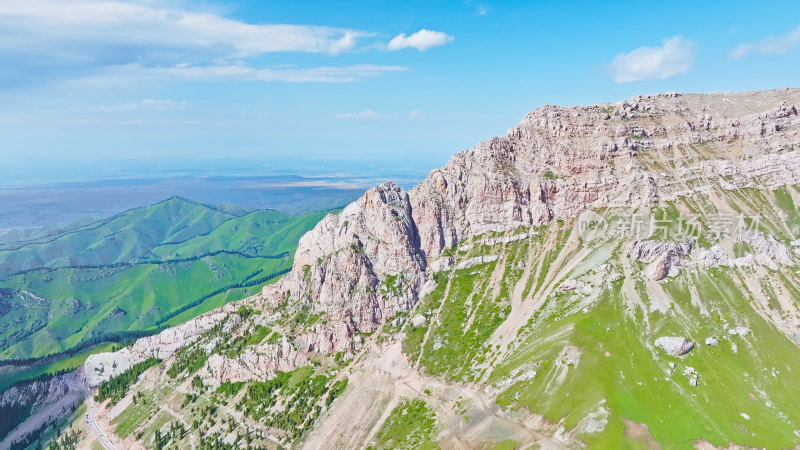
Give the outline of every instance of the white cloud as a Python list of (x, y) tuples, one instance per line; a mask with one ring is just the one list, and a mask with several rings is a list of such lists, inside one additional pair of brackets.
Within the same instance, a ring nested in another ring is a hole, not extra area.
[(359, 41), (374, 35), (370, 32), (321, 26), (282, 24), (250, 24), (206, 12), (195, 12), (178, 9), (185, 2), (141, 0), (25, 0), (21, 1), (0, 1), (0, 58), (0, 88), (46, 81), (91, 78), (108, 71), (125, 72), (138, 71), (140, 76), (146, 69), (151, 75), (205, 78), (226, 78), (271, 81), (349, 81), (403, 68), (366, 65), (338, 67), (283, 68), (254, 68), (248, 59), (273, 52), (302, 52), (334, 55), (359, 49)]
[(380, 75), (387, 72), (395, 72), (409, 70), (405, 67), (399, 66), (387, 66), (364, 64), (366, 65), (332, 66), (305, 68), (286, 67), (278, 68), (253, 68), (246, 66), (177, 67), (161, 69), (151, 69), (150, 71), (157, 75), (205, 80), (271, 81), (298, 82), (350, 82), (369, 77)]
[[(207, 13), (198, 13), (114, 0), (26, 0), (22, 2), (0, 2), (0, 27), (13, 38), (21, 35), (38, 42), (51, 44), (82, 43), (92, 47), (147, 50), (151, 53), (166, 52), (170, 49), (183, 51), (195, 49), (216, 53), (220, 56), (245, 57), (264, 53), (286, 51), (330, 53), (334, 54), (354, 48), (357, 38), (372, 34), (353, 30), (316, 26), (275, 24), (271, 25), (253, 25)], [(157, 59), (159, 55), (150, 54), (138, 56)], [(169, 55), (160, 55), (166, 59)]]
[(333, 117), (340, 119), (414, 119), (423, 119), (427, 116), (422, 110), (416, 109), (409, 111), (408, 114), (394, 113), (389, 114), (379, 113), (371, 109), (369, 109), (359, 112), (351, 112), (338, 114)]
[(280, 66), (269, 68), (255, 68), (243, 65), (197, 66), (178, 65), (174, 67), (146, 68), (133, 64), (124, 66), (104, 68), (82, 78), (63, 82), (63, 87), (69, 89), (122, 89), (146, 83), (155, 83), (168, 80), (208, 82), (237, 81), (308, 83), (341, 83), (352, 82), (393, 72), (408, 71), (408, 67), (365, 64), (359, 65), (307, 67)]
[(96, 111), (105, 112), (148, 111), (168, 111), (185, 109), (187, 102), (183, 101), (178, 102), (171, 100), (146, 99), (141, 101), (132, 101), (117, 105), (98, 105), (88, 106), (80, 105), (74, 108), (76, 111)]
[(106, 120), (84, 119), (68, 120), (65, 123), (84, 126), (112, 126), (135, 127), (142, 126), (146, 127), (153, 126), (163, 126), (167, 127), (184, 126), (195, 126), (207, 127), (216, 126), (220, 127), (230, 125), (229, 123), (218, 120), (154, 120), (140, 119), (118, 120)]
[(419, 51), (423, 51), (433, 47), (443, 45), (453, 40), (453, 37), (441, 32), (424, 29), (421, 30), (408, 36), (404, 33), (393, 38), (387, 45), (387, 49), (391, 51), (409, 48), (414, 48)]
[(735, 59), (740, 59), (745, 57), (752, 53), (767, 54), (782, 54), (792, 52), (800, 48), (800, 26), (785, 35), (774, 37), (769, 37), (757, 43), (746, 43), (739, 46), (730, 52), (729, 56)]
[(657, 79), (664, 79), (690, 71), (694, 63), (694, 54), (695, 44), (678, 36), (663, 41), (663, 45), (659, 47), (641, 47), (629, 53), (617, 55), (608, 67), (615, 81), (619, 83)]
[(484, 16), (488, 15), (488, 10), (485, 6), (481, 5), (479, 5), (477, 9), (477, 14), (480, 16)]
[(383, 117), (382, 115), (370, 109), (368, 109), (363, 111), (355, 113), (351, 112), (347, 113), (337, 114), (335, 117), (338, 119), (375, 119)]

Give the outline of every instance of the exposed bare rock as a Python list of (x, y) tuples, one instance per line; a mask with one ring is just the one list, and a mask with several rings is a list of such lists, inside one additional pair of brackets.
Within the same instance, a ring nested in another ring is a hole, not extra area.
[(7, 407), (13, 403), (31, 405), (34, 409), (42, 405), (54, 402), (65, 396), (70, 389), (67, 383), (67, 378), (72, 375), (62, 375), (46, 380), (37, 380), (28, 382), (24, 382), (6, 389), (0, 392), (0, 410)]
[(760, 232), (755, 230), (749, 230), (737, 236), (736, 241), (748, 243), (752, 249), (755, 260), (760, 264), (768, 267), (774, 270), (778, 269), (779, 265), (794, 265), (795, 261), (789, 248), (777, 239), (774, 235), (766, 237)]
[(427, 323), (427, 319), (424, 315), (420, 314), (416, 314), (411, 320), (411, 322), (412, 326), (416, 327), (420, 327), (426, 324)]
[(559, 290), (566, 292), (575, 292), (580, 293), (585, 295), (589, 295), (595, 292), (595, 288), (589, 284), (581, 280), (571, 279), (567, 279), (559, 285)]
[(629, 254), (632, 258), (645, 262), (654, 262), (665, 254), (671, 252), (682, 256), (687, 255), (691, 252), (693, 241), (688, 239), (676, 242), (668, 241), (635, 241), (632, 245)]
[(636, 241), (632, 244), (629, 254), (632, 258), (645, 262), (650, 263), (648, 270), (648, 276), (654, 280), (660, 280), (677, 274), (683, 258), (691, 252), (692, 246), (694, 241), (688, 238), (676, 242), (654, 241)]
[(210, 329), (215, 325), (230, 316), (229, 325), (234, 324), (238, 321), (238, 316), (234, 316), (235, 307), (231, 304), (195, 318), (175, 327), (169, 328), (158, 334), (138, 339), (131, 347), (127, 347), (115, 352), (108, 352), (89, 355), (83, 366), (88, 386), (93, 387), (123, 372), (135, 364), (152, 356), (162, 359), (167, 359), (181, 348), (192, 343), (198, 339), (202, 333)]
[(341, 321), (331, 324), (316, 324), (312, 327), (311, 331), (298, 336), (297, 342), (301, 350), (308, 352), (333, 353), (342, 351), (351, 348), (351, 343), (352, 331), (346, 322)]
[(722, 247), (718, 245), (715, 245), (710, 248), (701, 251), (698, 256), (693, 262), (693, 265), (706, 268), (722, 266), (726, 266), (730, 264), (731, 260)]
[(731, 328), (727, 329), (727, 332), (731, 335), (745, 336), (750, 333), (750, 329), (748, 327), (742, 326), (738, 326)]
[(0, 413), (5, 414), (5, 418), (19, 421), (12, 430), (5, 429), (0, 442), (0, 449), (15, 448), (15, 443), (23, 442), (29, 438), (37, 438), (41, 436), (42, 429), (47, 426), (69, 417), (74, 412), (74, 406), (79, 404), (83, 399), (83, 395), (79, 390), (83, 383), (83, 374), (80, 369), (69, 373), (58, 375), (46, 380), (40, 379), (29, 381), (23, 381), (0, 392)]
[[(517, 227), (543, 224), (554, 218), (574, 218), (586, 209), (621, 206), (637, 207), (692, 194), (687, 188), (688, 181), (700, 179), (735, 188), (749, 185), (754, 178), (772, 188), (800, 182), (800, 154), (790, 150), (798, 145), (797, 127), (800, 123), (796, 107), (787, 104), (800, 102), (800, 90), (785, 90), (766, 93), (662, 96), (645, 96), (615, 104), (615, 114), (602, 113), (599, 106), (561, 107), (545, 106), (530, 113), (504, 137), (489, 139), (471, 150), (455, 155), (445, 167), (433, 171), (428, 178), (413, 189), (410, 194), (414, 218), (418, 227), (423, 251), (431, 257), (469, 237), (491, 230), (509, 230)], [(713, 145), (717, 159), (698, 162), (679, 170), (678, 174), (644, 170), (638, 158), (639, 152), (672, 149), (678, 146)], [(697, 183), (696, 191), (703, 190), (702, 183)]]
[(84, 369), (88, 386), (93, 387), (98, 386), (100, 383), (120, 374), (135, 364), (145, 359), (140, 355), (134, 355), (129, 348), (124, 348), (116, 352), (107, 352), (90, 355), (84, 363)]
[(668, 354), (675, 356), (681, 356), (693, 350), (694, 344), (682, 337), (663, 336), (656, 339), (655, 344), (656, 346), (661, 348)]
[(597, 283), (612, 282), (616, 281), (622, 278), (622, 274), (616, 270), (609, 264), (602, 264), (595, 268), (594, 273), (594, 277)]
[[(408, 194), (392, 183), (386, 183), (368, 191), (362, 198), (348, 206), (338, 215), (329, 215), (300, 240), (292, 271), (277, 287), (284, 293), (283, 298), (273, 298), (273, 305), (285, 300), (292, 304), (309, 305), (315, 313), (322, 313), (334, 321), (345, 321), (356, 331), (370, 332), (379, 324), (401, 311), (406, 311), (416, 303), (419, 289), (425, 280), (426, 261), (419, 249), (419, 238), (412, 218)], [(265, 296), (274, 295), (276, 288), (266, 290)], [(384, 285), (391, 278), (394, 286)]]
[[(219, 314), (211, 314), (198, 317), (198, 319), (190, 321), (172, 328), (169, 328), (156, 335), (139, 339), (131, 348), (131, 352), (135, 354), (140, 354), (146, 357), (154, 357), (162, 359), (168, 358), (181, 348), (195, 341), (204, 332), (210, 329), (219, 322), (229, 316), (226, 312)], [(238, 316), (231, 316), (227, 323), (227, 327), (231, 327), (238, 323)]]
[(442, 255), (432, 262), (429, 266), (432, 272), (439, 272), (445, 270), (449, 270), (453, 268), (454, 262), (454, 258), (450, 256)]
[(292, 345), (285, 338), (278, 344), (267, 344), (248, 348), (240, 355), (234, 358), (216, 354), (211, 355), (203, 369), (198, 372), (198, 376), (207, 384), (217, 387), (220, 383), (259, 380), (273, 377), (276, 371), (287, 372), (309, 364), (308, 359), (302, 354), (296, 351)]
[(576, 278), (569, 278), (564, 280), (557, 288), (563, 292), (572, 292), (579, 293), (586, 296), (591, 296), (601, 292), (603, 286), (618, 280), (624, 276), (617, 271), (609, 264), (600, 264), (591, 271)]
[(456, 268), (459, 269), (464, 269), (476, 266), (477, 265), (496, 261), (501, 258), (497, 255), (484, 255), (470, 258), (459, 263)]
[(536, 235), (536, 232), (526, 232), (522, 233), (497, 237), (487, 238), (482, 241), (482, 244), (492, 246), (499, 243), (506, 244), (517, 242), (530, 238), (532, 236)]

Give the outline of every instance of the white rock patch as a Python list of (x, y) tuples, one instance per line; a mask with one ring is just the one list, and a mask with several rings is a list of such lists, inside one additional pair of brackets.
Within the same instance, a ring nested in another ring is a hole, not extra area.
[(656, 339), (655, 344), (656, 346), (662, 348), (667, 353), (674, 356), (680, 356), (685, 354), (692, 350), (694, 346), (694, 344), (682, 337), (667, 336), (663, 336)]

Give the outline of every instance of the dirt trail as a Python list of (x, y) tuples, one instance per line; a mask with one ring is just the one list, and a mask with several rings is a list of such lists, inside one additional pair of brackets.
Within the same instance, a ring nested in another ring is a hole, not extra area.
[[(447, 430), (452, 434), (441, 435), (443, 447), (462, 449), (480, 448), (483, 444), (480, 430), (499, 426), (511, 430), (512, 437), (521, 442), (544, 443), (551, 441), (550, 435), (505, 416), (489, 395), (476, 386), (453, 383), (425, 376), (413, 368), (404, 353), (400, 341), (383, 346), (373, 345), (365, 354), (365, 358), (353, 370), (348, 389), (329, 412), (321, 418), (316, 428), (304, 445), (306, 449), (328, 448), (351, 449), (362, 449), (374, 443), (376, 435), (394, 407), (404, 398), (420, 398), (436, 411), (438, 420), (448, 422)], [(455, 405), (457, 398), (461, 403), (472, 420), (468, 422)]]

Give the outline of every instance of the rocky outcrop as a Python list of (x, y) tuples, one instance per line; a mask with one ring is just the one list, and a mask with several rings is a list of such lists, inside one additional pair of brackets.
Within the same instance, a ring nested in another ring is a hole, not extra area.
[(473, 267), (477, 265), (496, 261), (501, 258), (497, 255), (485, 255), (481, 256), (478, 256), (467, 259), (459, 263), (456, 267), (458, 269), (464, 269)]
[(749, 230), (736, 237), (736, 242), (746, 242), (752, 250), (755, 260), (760, 264), (775, 270), (779, 269), (779, 265), (794, 265), (795, 261), (789, 248), (781, 242), (773, 235), (766, 237), (760, 232), (755, 230)]
[(688, 265), (705, 268), (724, 266), (735, 267), (764, 266), (776, 271), (782, 266), (792, 266), (796, 264), (792, 251), (774, 235), (767, 236), (756, 230), (748, 230), (734, 237), (734, 243), (744, 243), (748, 244), (750, 252), (739, 258), (731, 258), (720, 245), (715, 245), (700, 252), (696, 259)]
[(701, 250), (697, 258), (693, 261), (693, 265), (704, 268), (708, 268), (722, 266), (726, 266), (731, 264), (731, 259), (722, 247), (718, 245), (714, 245), (708, 249)]
[[(642, 96), (616, 104), (565, 108), (545, 106), (530, 113), (504, 137), (491, 139), (466, 152), (455, 155), (445, 167), (435, 170), (410, 193), (414, 220), (418, 227), (423, 251), (431, 258), (468, 237), (492, 230), (509, 230), (521, 226), (540, 225), (552, 219), (577, 217), (584, 210), (603, 207), (640, 207), (702, 191), (709, 181), (732, 187), (744, 186), (756, 180), (773, 188), (800, 182), (800, 154), (791, 150), (799, 145), (797, 104), (800, 100), (800, 90), (784, 90), (749, 94), (671, 95)], [(699, 150), (684, 161), (664, 157), (664, 162), (676, 166), (666, 172), (644, 167), (640, 152), (673, 154), (678, 147)]]
[(674, 356), (681, 356), (686, 354), (694, 348), (694, 344), (682, 337), (666, 336), (662, 336), (655, 340), (655, 345), (663, 350), (668, 354)]
[(139, 354), (133, 354), (129, 348), (124, 348), (116, 352), (107, 352), (90, 355), (84, 363), (84, 369), (88, 386), (93, 387), (100, 385), (102, 382), (118, 375), (127, 370), (135, 364), (147, 358)]
[[(418, 233), (411, 213), (411, 207), (407, 193), (393, 183), (385, 183), (368, 191), (360, 199), (348, 206), (338, 215), (330, 214), (300, 240), (291, 273), (276, 286), (265, 288), (264, 296), (274, 307), (284, 301), (293, 306), (307, 306), (315, 313), (323, 314), (333, 322), (344, 322), (354, 331), (371, 332), (379, 324), (399, 312), (408, 310), (416, 303), (419, 290), (426, 279), (426, 261), (420, 250)], [(344, 344), (336, 343), (337, 348)]]
[(297, 344), (302, 351), (309, 352), (334, 353), (346, 350), (352, 347), (351, 339), (353, 335), (351, 328), (346, 322), (340, 321), (332, 324), (315, 324), (310, 331), (300, 335), (297, 339)]
[(571, 279), (567, 279), (559, 285), (559, 290), (563, 292), (575, 292), (580, 293), (585, 295), (589, 295), (595, 292), (595, 289), (589, 284), (581, 280)]
[(274, 344), (267, 344), (248, 348), (240, 355), (234, 358), (216, 354), (211, 355), (203, 369), (198, 372), (198, 376), (203, 380), (204, 384), (215, 386), (225, 382), (238, 382), (264, 379), (273, 377), (276, 372), (289, 372), (299, 367), (308, 365), (309, 361), (305, 355), (296, 351), (292, 344), (284, 338), (281, 342)]
[(658, 241), (635, 241), (632, 245), (628, 253), (631, 258), (648, 263), (650, 263), (647, 270), (648, 276), (654, 280), (660, 280), (670, 276), (676, 276), (682, 263), (683, 258), (691, 252), (694, 239), (688, 238), (676, 242)]
[(18, 404), (29, 405), (33, 410), (40, 406), (54, 402), (66, 395), (70, 388), (67, 382), (69, 375), (63, 375), (44, 380), (37, 380), (28, 382), (24, 382), (8, 388), (0, 392), (0, 411), (12, 404)]
[(231, 304), (195, 318), (175, 327), (169, 328), (155, 335), (138, 339), (132, 346), (124, 348), (116, 352), (107, 352), (90, 355), (85, 362), (83, 368), (87, 385), (93, 387), (123, 372), (135, 364), (152, 356), (161, 359), (167, 359), (180, 349), (194, 342), (206, 331), (230, 316), (228, 327), (239, 321), (234, 314), (236, 307)]

